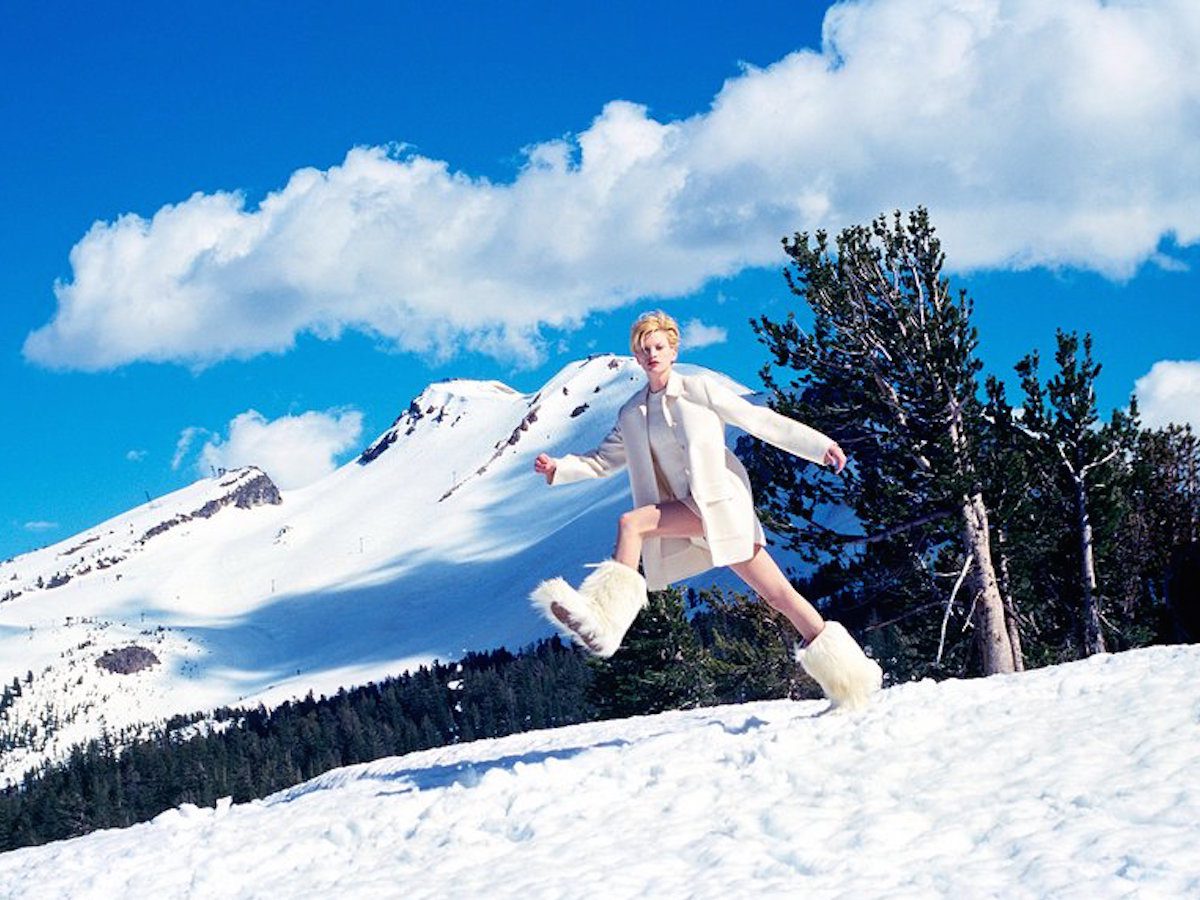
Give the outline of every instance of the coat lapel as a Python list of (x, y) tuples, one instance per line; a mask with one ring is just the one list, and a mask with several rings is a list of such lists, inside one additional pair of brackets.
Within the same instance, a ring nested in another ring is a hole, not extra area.
[(673, 368), (668, 377), (668, 381), (665, 390), (665, 395), (669, 398), (674, 399), (678, 397), (682, 390), (682, 378)]
[(676, 402), (682, 391), (682, 385), (681, 376), (672, 369), (663, 393), (663, 411), (667, 424), (675, 434), (677, 439), (681, 437), (677, 425), (677, 417)]

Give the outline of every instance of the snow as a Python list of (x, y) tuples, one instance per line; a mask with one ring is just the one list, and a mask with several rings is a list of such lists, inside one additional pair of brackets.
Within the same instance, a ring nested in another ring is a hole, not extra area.
[(824, 714), (824, 702), (764, 702), (589, 724), (458, 745), (338, 770), (264, 800), (243, 805), (174, 809), (149, 823), (0, 855), (0, 896), (102, 898), (118, 896), (289, 897), (735, 897), (766, 896), (1086, 898), (1199, 896), (1200, 886), (1200, 647), (1153, 647), (1020, 674), (963, 681), (909, 683), (887, 689), (863, 712)]
[[(629, 503), (625, 476), (550, 490), (532, 470), (534, 456), (592, 449), (614, 424), (618, 409), (645, 381), (633, 358), (604, 355), (570, 363), (533, 395), (491, 381), (447, 380), (430, 385), (371, 447), (387, 446), (367, 464), (352, 461), (309, 487), (281, 492), (282, 503), (243, 509), (227, 505), (209, 517), (186, 520), (143, 541), (144, 534), (193, 512), (261, 474), (246, 469), (207, 479), (141, 506), (51, 547), (0, 563), (0, 686), (34, 675), (15, 703), (0, 715), (0, 735), (12, 735), (31, 722), (39, 731), (0, 757), (0, 784), (92, 737), (219, 706), (273, 704), (308, 693), (325, 694), (475, 651), (522, 647), (554, 631), (529, 605), (528, 593), (541, 579), (559, 574), (575, 580), (611, 551), (616, 517)], [(135, 644), (148, 646), (162, 663), (135, 675), (113, 675), (94, 665), (105, 651)], [(698, 583), (741, 585), (732, 574), (713, 573)], [(44, 586), (63, 573), (71, 580), (53, 588)]]

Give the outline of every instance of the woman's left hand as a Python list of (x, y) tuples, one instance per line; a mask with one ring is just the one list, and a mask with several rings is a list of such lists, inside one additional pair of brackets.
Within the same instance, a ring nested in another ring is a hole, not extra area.
[(823, 460), (824, 464), (833, 468), (835, 472), (840, 474), (847, 462), (847, 457), (845, 453), (835, 441), (827, 451)]

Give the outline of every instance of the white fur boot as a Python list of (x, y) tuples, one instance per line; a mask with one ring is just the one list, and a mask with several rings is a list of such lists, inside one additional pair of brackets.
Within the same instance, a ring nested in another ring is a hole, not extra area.
[(610, 559), (597, 565), (576, 591), (561, 577), (541, 582), (530, 595), (534, 605), (563, 632), (598, 656), (610, 657), (617, 651), (629, 627), (648, 601), (645, 579), (636, 570)]
[(850, 709), (858, 708), (866, 704), (871, 694), (880, 689), (882, 680), (882, 670), (878, 663), (867, 656), (846, 629), (839, 622), (827, 621), (822, 631), (797, 656), (804, 670), (817, 681), (834, 706)]

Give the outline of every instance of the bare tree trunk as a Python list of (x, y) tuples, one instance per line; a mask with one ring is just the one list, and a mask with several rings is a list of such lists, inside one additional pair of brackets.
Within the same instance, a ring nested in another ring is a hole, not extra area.
[(1087, 656), (1105, 652), (1106, 648), (1100, 625), (1099, 602), (1095, 569), (1093, 533), (1087, 506), (1086, 486), (1082, 478), (1074, 476), (1075, 500), (1080, 546), (1081, 581), (1083, 601), (1084, 651)]
[(971, 577), (975, 623), (984, 674), (1011, 673), (1017, 669), (1012, 645), (1005, 622), (1005, 612), (991, 557), (987, 511), (980, 493), (964, 498), (962, 507), (963, 521), (962, 536), (965, 552), (972, 558)]
[(1014, 670), (1018, 672), (1025, 671), (1023, 656), (1023, 651), (1015, 609), (1011, 605), (1011, 597), (1006, 597), (1006, 624), (1013, 655)]
[(997, 527), (999, 571), (999, 585), (1005, 612), (1006, 627), (1013, 654), (1015, 671), (1024, 671), (1023, 652), (1018, 619), (1012, 594), (1009, 574), (1007, 553), (1004, 546), (1006, 542), (1006, 530), (1002, 527)]

